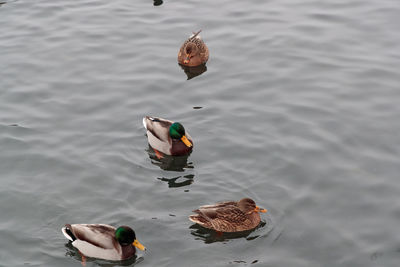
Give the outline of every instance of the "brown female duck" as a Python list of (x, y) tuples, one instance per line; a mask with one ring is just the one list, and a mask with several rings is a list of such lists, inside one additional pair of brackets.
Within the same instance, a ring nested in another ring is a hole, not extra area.
[(201, 38), (199, 34), (201, 30), (195, 33), (184, 42), (179, 51), (178, 56), (178, 62), (183, 65), (191, 67), (198, 66), (202, 64), (206, 63), (209, 57), (209, 52), (208, 48), (204, 42)]
[(219, 232), (237, 232), (250, 230), (258, 226), (261, 220), (259, 213), (262, 212), (267, 212), (267, 210), (258, 207), (252, 199), (248, 198), (244, 198), (237, 202), (232, 201), (222, 202), (212, 205), (201, 206), (200, 208), (193, 211), (198, 214), (188, 216), (192, 222), (197, 223), (203, 227), (215, 230)]

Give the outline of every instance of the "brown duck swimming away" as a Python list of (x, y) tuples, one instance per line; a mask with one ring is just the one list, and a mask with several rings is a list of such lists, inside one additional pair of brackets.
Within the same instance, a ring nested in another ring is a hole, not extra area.
[(198, 214), (188, 216), (190, 220), (206, 228), (212, 229), (221, 232), (237, 232), (250, 230), (258, 226), (261, 220), (259, 212), (267, 212), (267, 210), (258, 207), (252, 199), (248, 198), (244, 198), (237, 202), (232, 201), (222, 202), (212, 205), (201, 206), (200, 208), (193, 211)]
[(209, 52), (208, 48), (204, 42), (201, 38), (199, 34), (201, 30), (195, 33), (184, 42), (179, 51), (178, 56), (178, 62), (183, 65), (192, 67), (200, 65), (206, 63), (209, 57)]
[(108, 260), (123, 260), (128, 259), (134, 256), (136, 252), (135, 247), (145, 251), (145, 248), (136, 238), (135, 232), (128, 226), (121, 226), (117, 228), (104, 224), (67, 224), (61, 229), (64, 236), (72, 242), (72, 245), (78, 249), (80, 253), (86, 256)]

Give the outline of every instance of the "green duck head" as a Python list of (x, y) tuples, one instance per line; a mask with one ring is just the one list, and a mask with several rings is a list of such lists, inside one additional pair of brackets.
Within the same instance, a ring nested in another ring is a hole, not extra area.
[(176, 122), (172, 124), (169, 129), (169, 133), (172, 139), (179, 140), (180, 140), (188, 147), (192, 147), (192, 143), (189, 141), (185, 135), (185, 129), (181, 123), (177, 122)]
[(117, 241), (122, 245), (120, 246), (126, 246), (130, 244), (141, 250), (145, 250), (146, 249), (136, 238), (135, 232), (128, 226), (121, 226), (117, 228), (115, 232), (115, 237)]

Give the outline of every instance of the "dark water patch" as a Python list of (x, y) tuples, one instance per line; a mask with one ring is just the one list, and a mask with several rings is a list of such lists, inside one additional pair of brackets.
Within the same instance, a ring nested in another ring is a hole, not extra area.
[(153, 3), (154, 6), (159, 6), (163, 4), (163, 0), (154, 0)]
[(9, 3), (17, 2), (19, 0), (10, 0), (6, 1), (0, 1), (0, 7), (1, 7), (6, 4)]
[(183, 172), (187, 169), (194, 169), (194, 165), (193, 162), (188, 162), (188, 159), (191, 153), (187, 155), (181, 156), (172, 156), (163, 154), (161, 157), (155, 153), (154, 149), (153, 149), (149, 146), (149, 147), (147, 151), (152, 164), (159, 167), (164, 170), (169, 171)]
[(202, 64), (198, 66), (192, 67), (186, 66), (179, 64), (179, 65), (184, 71), (187, 76), (187, 80), (189, 80), (198, 76), (202, 74), (207, 71), (207, 69), (206, 64)]
[(261, 235), (251, 235), (256, 232), (261, 228), (265, 227), (268, 224), (262, 220), (259, 225), (254, 229), (246, 231), (231, 233), (222, 233), (212, 230), (203, 227), (197, 224), (193, 224), (188, 228), (191, 229), (191, 234), (197, 238), (195, 239), (203, 240), (207, 244), (217, 242), (221, 242), (225, 243), (230, 240), (244, 238), (249, 241), (253, 240), (259, 237)]
[(186, 186), (190, 185), (194, 183), (194, 175), (187, 175), (183, 176), (179, 176), (172, 178), (156, 178), (159, 179), (161, 181), (166, 182), (168, 185), (168, 187), (173, 188)]

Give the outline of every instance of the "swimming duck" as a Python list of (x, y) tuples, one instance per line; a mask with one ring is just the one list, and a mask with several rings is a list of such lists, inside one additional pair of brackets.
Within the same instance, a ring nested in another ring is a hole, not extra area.
[(186, 40), (181, 47), (178, 54), (178, 62), (183, 65), (192, 67), (200, 65), (206, 63), (209, 57), (209, 52), (208, 48), (204, 42), (201, 38), (199, 34), (201, 30), (195, 33)]
[(73, 246), (77, 248), (80, 252), (82, 254), (89, 257), (98, 258), (108, 260), (124, 260), (130, 258), (135, 255), (136, 250), (135, 247), (141, 250), (145, 250), (145, 248), (136, 238), (135, 232), (129, 226), (121, 226), (117, 228), (104, 224), (67, 224), (61, 229), (64, 236), (71, 241)]
[(268, 211), (257, 206), (256, 204), (251, 198), (244, 198), (237, 202), (234, 201), (222, 202), (212, 205), (201, 206), (200, 208), (193, 211), (198, 214), (188, 216), (190, 217), (188, 218), (193, 222), (198, 224), (206, 228), (215, 230), (219, 232), (237, 232), (250, 230), (258, 226), (261, 220), (259, 212), (266, 212)]
[(192, 150), (193, 146), (193, 142), (191, 136), (185, 130), (185, 129), (181, 123), (155, 117), (147, 116), (143, 118), (143, 124), (147, 131), (147, 135), (150, 146), (154, 149), (156, 153), (161, 152), (167, 155), (171, 155), (175, 156), (188, 154)]

